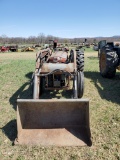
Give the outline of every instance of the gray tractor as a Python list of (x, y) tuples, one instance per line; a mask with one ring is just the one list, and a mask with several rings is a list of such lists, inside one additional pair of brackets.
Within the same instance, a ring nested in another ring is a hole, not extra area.
[(112, 78), (114, 77), (116, 73), (116, 69), (120, 70), (120, 42), (108, 42), (105, 40), (103, 40), (99, 42), (98, 46), (98, 50), (99, 64), (100, 73), (103, 77), (108, 78)]

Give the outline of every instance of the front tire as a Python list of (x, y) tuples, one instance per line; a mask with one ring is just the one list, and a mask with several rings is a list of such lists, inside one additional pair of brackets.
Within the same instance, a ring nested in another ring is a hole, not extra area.
[(77, 75), (77, 88), (78, 94), (78, 98), (82, 98), (84, 91), (84, 73), (82, 72), (78, 72)]

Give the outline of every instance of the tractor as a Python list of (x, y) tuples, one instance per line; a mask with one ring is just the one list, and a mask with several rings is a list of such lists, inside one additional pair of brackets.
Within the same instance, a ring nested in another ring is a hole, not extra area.
[(18, 45), (13, 45), (15, 46), (9, 46), (9, 51), (14, 52), (18, 52)]
[(34, 52), (34, 48), (30, 47), (26, 47), (22, 49), (21, 48), (21, 52)]
[[(41, 50), (36, 54), (36, 62), (35, 71), (33, 75), (33, 99), (17, 99), (17, 128), (18, 134), (15, 143), (28, 145), (57, 146), (81, 146), (86, 145), (90, 146), (92, 145), (90, 128), (89, 123), (89, 99), (82, 99), (84, 88), (84, 52), (81, 50), (70, 50), (70, 52), (68, 48), (57, 47), (57, 46), (52, 49), (49, 48)], [(73, 96), (69, 99), (62, 99), (64, 98), (59, 99), (55, 98), (47, 99), (42, 99), (41, 96), (46, 90), (68, 90), (73, 89)], [(71, 88), (71, 80), (73, 84)]]
[(0, 48), (0, 52), (8, 52), (9, 51), (9, 47), (7, 46), (1, 46)]
[(98, 46), (98, 50), (99, 64), (100, 73), (103, 77), (108, 78), (112, 78), (114, 77), (116, 73), (116, 69), (120, 70), (120, 42), (108, 42), (105, 40), (103, 40), (99, 42)]

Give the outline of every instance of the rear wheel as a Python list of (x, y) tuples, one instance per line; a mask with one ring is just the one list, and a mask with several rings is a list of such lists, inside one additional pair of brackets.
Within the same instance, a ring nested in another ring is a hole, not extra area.
[(76, 51), (76, 59), (77, 67), (77, 71), (84, 71), (84, 52), (80, 50)]
[(100, 54), (99, 63), (100, 73), (103, 77), (108, 78), (113, 78), (115, 75), (116, 71), (116, 67), (118, 63), (118, 56), (116, 52), (111, 50), (107, 49), (104, 48), (101, 52)]

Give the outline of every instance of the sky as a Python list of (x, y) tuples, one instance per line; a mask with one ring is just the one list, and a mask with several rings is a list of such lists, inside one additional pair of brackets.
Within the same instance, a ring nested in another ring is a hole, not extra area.
[(57, 37), (64, 38), (72, 38), (95, 37), (109, 37), (117, 35), (120, 35), (120, 0), (0, 0), (0, 36), (5, 35), (9, 37), (24, 37), (26, 38), (32, 36), (39, 36), (42, 32), (45, 36), (50, 35)]

